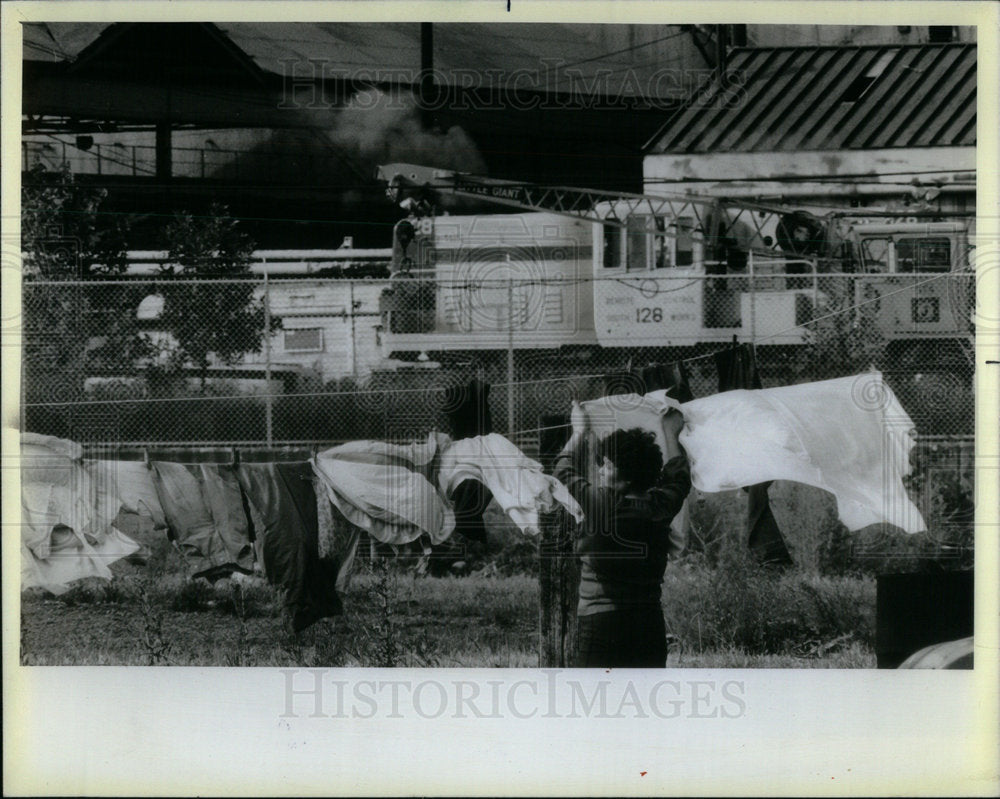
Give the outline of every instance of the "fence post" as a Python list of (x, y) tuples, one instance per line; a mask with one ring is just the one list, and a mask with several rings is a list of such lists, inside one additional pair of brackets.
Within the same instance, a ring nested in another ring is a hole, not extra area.
[(813, 295), (812, 299), (813, 301), (813, 315), (818, 315), (818, 260), (814, 258), (811, 262), (813, 281), (812, 280)]
[(356, 329), (354, 295), (354, 282), (352, 279), (349, 283), (349, 300), (348, 305), (350, 320), (350, 353), (351, 373), (355, 378), (357, 375), (357, 362)]
[(268, 273), (265, 266), (264, 277), (264, 331), (265, 353), (265, 409), (266, 443), (269, 448), (273, 445), (273, 399), (271, 389), (271, 327), (270, 306)]
[(750, 280), (750, 295), (751, 299), (750, 310), (750, 337), (752, 342), (756, 342), (756, 291), (754, 261), (754, 254), (751, 248), (748, 257), (748, 268)]
[(515, 376), (514, 361), (514, 334), (513, 277), (509, 277), (507, 290), (508, 308), (508, 330), (507, 353), (507, 396), (508, 438), (513, 438), (515, 430), (515, 410), (514, 406), (515, 396), (514, 380)]

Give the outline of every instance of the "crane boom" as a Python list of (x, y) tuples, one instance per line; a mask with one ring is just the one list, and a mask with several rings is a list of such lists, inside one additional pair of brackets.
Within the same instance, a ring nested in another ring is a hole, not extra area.
[[(787, 213), (789, 209), (761, 204), (741, 203), (684, 194), (662, 194), (650, 195), (562, 186), (549, 186), (484, 177), (455, 171), (404, 163), (393, 163), (377, 167), (376, 177), (388, 184), (387, 192), (394, 201), (408, 188), (488, 201), (531, 211), (543, 211), (599, 223), (608, 227), (628, 228), (628, 217), (639, 216), (694, 220), (693, 227), (707, 236), (726, 237), (740, 223), (746, 225), (758, 241), (765, 241), (765, 228), (773, 216)], [(615, 203), (615, 212), (604, 215), (595, 208), (600, 203)]]

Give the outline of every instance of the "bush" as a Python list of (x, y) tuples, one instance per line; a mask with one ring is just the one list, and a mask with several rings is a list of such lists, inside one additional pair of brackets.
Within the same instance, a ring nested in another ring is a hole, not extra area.
[(754, 654), (791, 652), (811, 642), (825, 642), (844, 637), (872, 645), (874, 639), (875, 586), (873, 579), (861, 577), (822, 577), (797, 570), (781, 573), (756, 564), (746, 549), (727, 545), (722, 551), (718, 566), (712, 570), (702, 554), (689, 557), (670, 566), (665, 579), (664, 602), (668, 631), (679, 636), (686, 648), (701, 651), (709, 649), (734, 649)]

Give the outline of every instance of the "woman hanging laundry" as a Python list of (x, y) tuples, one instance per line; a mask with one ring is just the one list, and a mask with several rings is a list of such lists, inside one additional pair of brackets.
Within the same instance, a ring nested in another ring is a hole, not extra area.
[[(584, 508), (585, 517), (576, 549), (582, 559), (578, 611), (578, 667), (664, 667), (666, 659), (666, 639), (663, 613), (660, 603), (661, 585), (668, 555), (670, 522), (680, 509), (691, 488), (688, 460), (678, 440), (684, 418), (674, 409), (661, 416), (666, 452), (662, 452), (652, 433), (640, 429), (616, 430), (597, 443), (589, 432), (585, 409), (574, 401), (571, 416), (573, 434), (558, 458), (555, 473)], [(594, 482), (587, 478), (593, 455), (599, 461)]]

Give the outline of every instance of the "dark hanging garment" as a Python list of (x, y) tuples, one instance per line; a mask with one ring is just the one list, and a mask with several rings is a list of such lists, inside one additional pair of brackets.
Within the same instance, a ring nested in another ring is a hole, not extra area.
[(668, 390), (670, 397), (683, 403), (695, 399), (688, 383), (687, 369), (682, 361), (670, 364), (651, 364), (640, 370), (639, 374), (647, 392), (662, 390)]
[[(767, 482), (744, 488), (748, 495), (748, 547), (757, 561), (764, 565), (783, 567), (792, 565), (793, 561), (788, 550), (786, 543), (770, 508), (768, 490), (771, 483)], [(762, 385), (757, 368), (753, 347), (746, 344), (714, 354), (718, 372), (720, 392), (736, 389), (761, 389)]]
[(455, 532), (475, 541), (485, 542), (487, 538), (486, 529), (483, 514), (493, 497), (492, 493), (478, 480), (469, 479), (462, 482), (456, 486), (449, 497), (453, 507), (456, 525)]
[(734, 348), (715, 353), (714, 357), (718, 373), (720, 393), (735, 389), (761, 389), (762, 385), (757, 368), (753, 349), (747, 343)]
[(569, 414), (545, 414), (540, 417), (539, 424), (539, 460), (546, 471), (550, 472), (556, 461), (558, 455), (568, 440), (572, 431)]
[(236, 468), (240, 485), (252, 510), (265, 574), (269, 582), (286, 590), (286, 605), (291, 615), (293, 629), (298, 632), (322, 618), (342, 614), (343, 608), (336, 589), (341, 564), (334, 559), (319, 559), (317, 498), (313, 486), (313, 471), (310, 462), (292, 463), (242, 464)]
[[(454, 386), (446, 392), (445, 408), (454, 440), (458, 440), (492, 434), (492, 421), (488, 399), (490, 385), (475, 378), (463, 386)], [(492, 499), (492, 493), (479, 481), (467, 480), (456, 487), (449, 498), (453, 505), (456, 522), (455, 532), (475, 541), (486, 541), (486, 532), (483, 513)]]
[(453, 440), (457, 440), (491, 434), (493, 430), (492, 421), (488, 399), (490, 385), (475, 378), (464, 385), (451, 387), (446, 392), (444, 409), (450, 425)]

